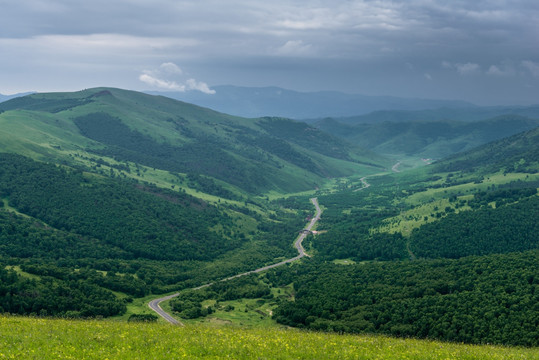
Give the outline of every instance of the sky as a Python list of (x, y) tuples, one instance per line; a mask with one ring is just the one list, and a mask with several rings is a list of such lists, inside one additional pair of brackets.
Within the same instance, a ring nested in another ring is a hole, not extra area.
[(0, 0), (0, 94), (9, 94), (30, 91), (74, 91), (92, 87), (107, 86), (136, 90), (200, 91), (212, 96), (216, 85), (275, 86), (304, 92), (329, 90), (368, 95), (387, 95), (405, 97), (466, 100), (481, 105), (516, 105), (539, 104), (539, 0), (417, 0), (397, 1), (375, 0), (271, 0), (83, 0)]

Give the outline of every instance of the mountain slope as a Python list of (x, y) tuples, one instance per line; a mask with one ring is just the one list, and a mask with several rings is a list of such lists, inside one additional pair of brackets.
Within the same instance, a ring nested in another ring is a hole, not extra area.
[[(473, 122), (508, 115), (517, 115), (532, 118), (539, 118), (539, 105), (534, 105), (530, 106), (517, 106), (469, 107), (442, 107), (434, 109), (416, 110), (394, 110), (374, 111), (368, 114), (356, 116), (335, 118), (339, 122), (351, 125), (388, 122), (431, 121), (443, 121), (450, 120), (466, 122)], [(313, 123), (320, 119), (313, 119), (306, 122)]]
[(536, 173), (539, 166), (539, 127), (496, 141), (484, 145), (466, 152), (457, 154), (435, 164), (433, 170), (443, 172), (449, 171), (484, 172), (494, 172), (502, 170), (509, 172), (515, 171)]
[[(142, 185), (137, 185), (88, 174), (79, 171), (65, 170), (52, 165), (40, 163), (18, 155), (10, 154), (0, 154), (0, 197), (8, 199), (9, 206), (15, 208), (21, 213), (44, 222), (47, 226), (83, 236), (95, 239), (95, 253), (103, 253), (97, 257), (106, 257), (113, 250), (114, 258), (142, 258), (164, 260), (211, 259), (242, 244), (240, 240), (229, 238), (208, 229), (216, 222), (220, 220), (223, 230), (227, 228), (224, 214), (201, 201), (186, 194), (173, 192)], [(17, 256), (14, 252), (3, 255)], [(32, 242), (31, 237), (25, 241)]]
[[(134, 163), (153, 169), (159, 169), (174, 173), (206, 175), (227, 183), (238, 189), (254, 193), (272, 190), (293, 191), (312, 189), (329, 177), (343, 176), (360, 171), (374, 172), (387, 165), (387, 161), (381, 157), (349, 145), (313, 127), (286, 119), (245, 119), (224, 114), (164, 97), (117, 89), (98, 88), (71, 93), (36, 94), (14, 99), (0, 104), (2, 130), (0, 138), (5, 139), (0, 150), (17, 152), (39, 158), (60, 160), (74, 163), (81, 155), (87, 159), (96, 156), (127, 169)], [(129, 176), (127, 171), (122, 175)]]
[(409, 121), (360, 124), (353, 125), (345, 124), (330, 118), (318, 121), (315, 125), (322, 130), (344, 139), (361, 147), (368, 148), (379, 153), (394, 154), (400, 154), (430, 158), (440, 158), (460, 152), (469, 150), (489, 142), (514, 134), (531, 129), (539, 125), (539, 120), (513, 115), (506, 115), (480, 121), (467, 122), (447, 120), (433, 121)]

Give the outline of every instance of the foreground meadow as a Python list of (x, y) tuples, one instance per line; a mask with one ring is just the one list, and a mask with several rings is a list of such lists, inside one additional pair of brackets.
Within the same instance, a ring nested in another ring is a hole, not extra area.
[(13, 317), (0, 317), (0, 359), (177, 359), (181, 358), (196, 359), (200, 358), (211, 359), (539, 359), (539, 349), (509, 348), (494, 346), (477, 346), (405, 339), (397, 339), (380, 336), (360, 336), (319, 333), (280, 329), (260, 329), (214, 328), (203, 326), (176, 327), (166, 324), (139, 324), (109, 321), (94, 321), (52, 320), (37, 318)]

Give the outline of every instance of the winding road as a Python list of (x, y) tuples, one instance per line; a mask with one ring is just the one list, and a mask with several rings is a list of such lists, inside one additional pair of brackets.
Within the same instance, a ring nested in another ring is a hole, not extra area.
[(399, 168), (398, 167), (401, 165), (401, 161), (398, 161), (397, 163), (392, 166), (392, 171), (396, 173), (398, 173), (401, 171), (397, 169)]
[[(287, 264), (306, 256), (309, 257), (302, 245), (302, 242), (312, 229), (321, 216), (322, 212), (319, 206), (317, 198), (311, 198), (310, 200), (316, 208), (316, 214), (305, 228), (309, 232), (304, 232), (302, 231), (294, 243), (294, 247), (299, 251), (297, 256), (277, 263), (265, 266), (254, 270), (239, 274), (220, 280), (221, 281), (225, 281), (255, 273), (261, 272)], [(174, 294), (152, 300), (147, 305), (160, 316), (171, 324), (184, 326), (184, 324), (174, 318), (162, 309), (160, 305), (163, 301), (166, 301), (178, 296), (180, 292)], [(196, 290), (211, 286), (214, 283), (210, 283), (192, 289)]]
[(371, 186), (366, 180), (367, 178), (367, 176), (363, 176), (365, 177), (360, 178), (360, 180), (363, 186), (362, 188), (355, 189), (354, 192), (355, 192), (366, 189), (367, 188)]

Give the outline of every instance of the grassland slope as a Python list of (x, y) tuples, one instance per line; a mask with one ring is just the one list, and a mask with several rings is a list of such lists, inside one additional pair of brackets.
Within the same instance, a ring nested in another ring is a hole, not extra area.
[(274, 190), (287, 192), (313, 189), (329, 178), (349, 175), (358, 171), (375, 172), (387, 165), (384, 158), (350, 145), (311, 126), (285, 119), (245, 119), (224, 114), (164, 97), (111, 88), (97, 88), (71, 93), (55, 93), (35, 94), (0, 103), (0, 122), (4, 131), (0, 132), (0, 139), (5, 139), (0, 150), (18, 153), (51, 161), (76, 162), (78, 154), (90, 159), (101, 158), (110, 163), (110, 158), (127, 166), (128, 162), (169, 172), (207, 176), (249, 193), (259, 193)]
[(492, 360), (539, 359), (538, 349), (510, 348), (490, 345), (478, 346), (364, 335), (365, 336), (342, 335), (281, 329), (266, 329), (216, 328), (205, 326), (174, 327), (167, 324), (142, 324), (99, 321), (48, 320), (36, 318), (0, 317), (0, 357), (23, 359), (48, 358), (61, 359), (177, 359), (181, 358), (196, 359), (380, 359), (487, 359)]

